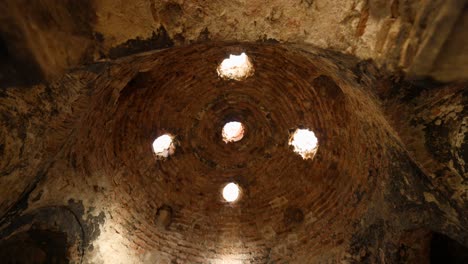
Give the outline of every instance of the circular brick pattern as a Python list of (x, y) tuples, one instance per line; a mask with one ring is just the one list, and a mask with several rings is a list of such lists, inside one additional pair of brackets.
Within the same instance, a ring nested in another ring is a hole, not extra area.
[[(146, 70), (139, 73), (130, 73), (123, 68), (115, 74), (132, 75), (128, 83), (115, 88), (113, 82), (103, 81), (95, 92), (95, 112), (90, 113), (85, 120), (89, 127), (81, 131), (88, 142), (80, 142), (76, 148), (87, 148), (90, 161), (89, 173), (103, 176), (114, 185), (113, 206), (113, 221), (127, 231), (125, 235), (130, 247), (138, 244), (138, 250), (159, 252), (158, 254), (183, 256), (183, 260), (190, 263), (222, 260), (222, 256), (264, 264), (266, 259), (284, 261), (320, 254), (321, 249), (351, 236), (351, 219), (357, 219), (366, 205), (362, 193), (371, 194), (376, 180), (368, 175), (383, 162), (377, 153), (382, 149), (384, 130), (376, 128), (380, 121), (374, 106), (366, 101), (369, 97), (352, 80), (351, 75), (325, 58), (278, 45), (236, 44), (231, 45), (198, 45), (161, 51), (150, 60), (144, 57), (133, 62)], [(242, 81), (225, 80), (217, 75), (216, 68), (231, 50), (241, 48), (246, 51), (255, 66), (255, 75)], [(293, 154), (288, 140), (297, 127), (310, 128), (318, 138), (320, 149), (313, 159), (304, 160), (301, 156)], [(150, 154), (152, 141), (158, 136), (169, 132), (176, 136), (177, 149), (169, 160), (156, 160)], [(240, 142), (227, 145), (222, 139), (222, 126), (231, 120), (241, 120), (248, 130)], [(225, 202), (220, 191), (227, 182), (238, 183), (242, 191), (242, 198), (231, 204)], [(157, 211), (163, 204), (171, 207), (170, 223), (164, 217), (163, 229), (154, 224)]]

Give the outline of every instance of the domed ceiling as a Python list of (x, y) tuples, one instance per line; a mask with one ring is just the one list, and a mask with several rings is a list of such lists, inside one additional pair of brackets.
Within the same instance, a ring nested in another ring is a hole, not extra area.
[[(25, 87), (11, 87), (0, 92), (0, 152), (4, 157), (0, 162), (0, 258), (23, 263), (229, 263), (429, 263), (432, 234), (439, 233), (451, 238), (455, 249), (468, 245), (465, 154), (466, 114), (466, 83), (436, 84), (437, 89), (406, 81), (400, 74), (387, 72), (385, 67), (395, 68), (395, 60), (366, 52), (365, 45), (347, 54), (311, 46), (307, 40), (294, 44), (265, 38), (258, 42), (248, 30), (245, 37), (235, 35), (233, 39), (245, 41), (228, 41), (230, 29), (213, 31), (210, 38), (191, 43), (195, 30), (185, 20), (178, 25), (167, 15), (189, 12), (191, 4), (152, 4), (152, 12), (167, 29), (173, 47), (125, 56), (113, 56), (114, 52), (128, 50), (111, 46), (119, 42), (110, 28), (102, 33), (107, 39), (99, 47), (102, 57), (86, 63), (68, 70), (52, 81)], [(222, 76), (220, 66), (224, 60), (244, 53), (251, 69), (242, 77)], [(291, 144), (297, 129), (309, 129), (317, 137), (306, 140), (317, 144), (312, 153), (300, 155)], [(223, 137), (223, 126), (232, 121), (243, 123), (244, 133), (231, 142)], [(297, 11), (295, 5), (271, 16), (269, 33), (287, 29), (288, 24), (274, 25), (274, 21)], [(162, 135), (170, 135), (173, 149), (155, 153), (153, 142)], [(231, 202), (223, 198), (223, 187), (234, 182), (240, 189), (238, 198)], [(104, 3), (94, 6), (98, 15), (111, 6)], [(353, 56), (374, 57), (378, 65)], [(301, 1), (305, 5), (313, 5), (319, 13), (320, 3)], [(177, 38), (178, 26), (188, 29)], [(298, 36), (293, 29), (290, 38), (297, 40)], [(102, 17), (93, 30), (102, 27)], [(24, 254), (15, 250), (21, 244)], [(200, 25), (211, 20), (205, 17)], [(130, 33), (127, 27), (121, 35)], [(112, 22), (110, 14), (105, 21)]]
[[(279, 46), (246, 44), (221, 46), (205, 45), (162, 51), (154, 61), (149, 60), (145, 71), (130, 75), (120, 71), (114, 76), (129, 79), (118, 86), (97, 82), (97, 90), (88, 112), (83, 118), (69, 150), (74, 157), (78, 172), (82, 169), (99, 180), (103, 178), (114, 186), (111, 200), (105, 202), (107, 207), (116, 207), (113, 217), (116, 224), (126, 228), (130, 224), (143, 233), (138, 237), (127, 236), (128, 241), (141, 240), (141, 247), (169, 254), (175, 249), (163, 247), (171, 241), (177, 241), (181, 253), (193, 255), (194, 259), (221, 259), (225, 255), (241, 260), (255, 260), (261, 264), (268, 258), (278, 261), (292, 258), (282, 253), (280, 257), (275, 250), (294, 250), (296, 257), (311, 256), (317, 243), (324, 247), (351, 235), (346, 230), (351, 227), (353, 218), (363, 213), (358, 210), (359, 200), (371, 197), (376, 178), (384, 174), (372, 175), (379, 165), (386, 162), (384, 137), (391, 139), (384, 129), (368, 129), (379, 126), (378, 110), (371, 102), (363, 103), (366, 94), (360, 87), (343, 79), (328, 60), (297, 50)], [(255, 69), (254, 75), (240, 81), (223, 79), (218, 76), (216, 68), (230, 53), (237, 50), (247, 53)], [(314, 159), (305, 159), (293, 152), (288, 143), (291, 134), (297, 127), (313, 129), (319, 140), (319, 149)], [(176, 148), (174, 154), (163, 160), (157, 160), (151, 149), (151, 143), (158, 135), (169, 133), (175, 137)], [(225, 123), (234, 120), (241, 121), (245, 126), (245, 136), (241, 141), (226, 144), (221, 137), (221, 129)], [(157, 208), (167, 204), (173, 209), (174, 218), (168, 230), (160, 231), (154, 224)], [(235, 204), (227, 204), (221, 196), (221, 189), (227, 182), (237, 182), (243, 194)], [(144, 62), (137, 60), (130, 63), (138, 67)], [(366, 193), (361, 197), (356, 197), (356, 193)]]

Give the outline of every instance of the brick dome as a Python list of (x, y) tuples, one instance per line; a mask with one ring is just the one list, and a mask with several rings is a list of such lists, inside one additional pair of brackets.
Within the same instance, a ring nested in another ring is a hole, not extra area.
[[(466, 166), (467, 75), (466, 46), (467, 11), (464, 1), (343, 0), (337, 1), (220, 1), (145, 0), (31, 1), (4, 0), (0, 5), (0, 42), (0, 263), (160, 264), (397, 263), (467, 263), (468, 225)], [(223, 130), (231, 122), (240, 122), (242, 130)], [(233, 187), (231, 197), (223, 191)]]
[[(300, 49), (279, 45), (237, 44), (197, 45), (167, 50), (155, 54), (122, 61), (115, 65), (112, 75), (99, 76), (93, 88), (93, 100), (87, 103), (91, 106), (81, 122), (67, 153), (76, 157), (77, 171), (84, 172), (78, 178), (93, 176), (90, 186), (107, 181), (112, 187), (112, 192), (103, 192), (102, 202), (95, 205), (114, 208), (112, 223), (124, 233), (127, 246), (168, 255), (177, 254), (187, 262), (203, 262), (203, 259), (220, 260), (224, 257), (264, 264), (267, 258), (277, 261), (295, 261), (321, 255), (323, 248), (330, 247), (349, 237), (375, 187), (376, 179), (385, 177), (385, 170), (376, 171), (388, 159), (384, 151), (393, 140), (385, 128), (371, 130), (367, 128), (382, 124), (381, 117), (375, 105), (368, 101), (366, 90), (353, 80), (350, 72), (338, 69), (332, 58), (324, 58)], [(256, 74), (242, 81), (222, 79), (217, 75), (216, 68), (231, 52), (245, 51), (252, 60)], [(296, 154), (288, 143), (293, 131), (302, 127), (312, 129), (318, 137), (320, 145), (315, 158), (307, 160)], [(172, 133), (176, 147), (174, 154), (163, 160), (156, 159), (151, 150), (151, 142), (163, 133)], [(230, 120), (241, 120), (247, 130), (242, 141), (231, 144), (224, 143), (220, 134), (223, 125)], [(242, 196), (236, 204), (228, 204), (222, 199), (221, 190), (227, 182), (235, 182), (241, 186)], [(154, 224), (157, 211), (163, 206), (170, 206), (173, 212), (171, 225), (163, 229)], [(140, 71), (127, 71), (130, 64)], [(284, 254), (285, 250), (295, 255)]]

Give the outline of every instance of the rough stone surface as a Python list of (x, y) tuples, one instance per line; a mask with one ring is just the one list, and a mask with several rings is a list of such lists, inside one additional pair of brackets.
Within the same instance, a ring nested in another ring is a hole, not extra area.
[(467, 79), (467, 57), (453, 51), (467, 48), (464, 31), (468, 12), (465, 0), (436, 0), (432, 1), (388, 0), (297, 0), (293, 1), (273, 0), (248, 1), (242, 0), (231, 1), (139, 0), (132, 1), (98, 0), (75, 1), (45, 0), (30, 3), (24, 0), (7, 0), (0, 3), (0, 9), (9, 11), (0, 13), (0, 57), (2, 61), (0, 68), (0, 86), (27, 85), (57, 78), (67, 70), (81, 64), (114, 58), (145, 51), (208, 41), (224, 41), (275, 42), (313, 45), (355, 56), (362, 59), (372, 59), (385, 70), (397, 71), (401, 69), (407, 72), (409, 78), (421, 78), (429, 76), (442, 81)]

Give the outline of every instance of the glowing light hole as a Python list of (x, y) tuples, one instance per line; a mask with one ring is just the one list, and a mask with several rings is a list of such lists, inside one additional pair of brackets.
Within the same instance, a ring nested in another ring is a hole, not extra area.
[(303, 159), (308, 159), (313, 158), (318, 148), (318, 140), (313, 131), (306, 129), (297, 129), (292, 136), (290, 140), (289, 144), (293, 146), (295, 152), (303, 157)]
[(228, 183), (223, 189), (223, 193), (222, 191), (223, 197), (227, 202), (233, 202), (237, 200), (239, 196), (240, 192), (239, 186), (237, 184), (233, 183)]
[(223, 141), (226, 143), (239, 141), (243, 138), (245, 130), (243, 124), (239, 122), (229, 122), (224, 125), (222, 132)]
[(173, 138), (170, 134), (165, 134), (155, 139), (152, 145), (154, 153), (159, 157), (162, 158), (167, 158), (168, 156), (173, 154), (175, 150), (175, 146), (173, 142)]
[(217, 70), (219, 76), (225, 79), (231, 79), (240, 81), (252, 75), (253, 75), (254, 70), (253, 66), (248, 57), (245, 53), (238, 55), (231, 55), (220, 64)]

